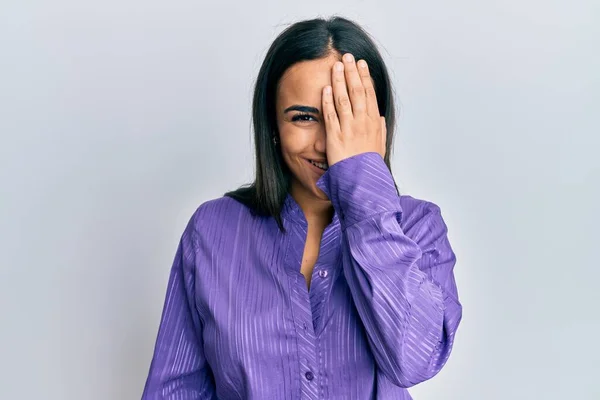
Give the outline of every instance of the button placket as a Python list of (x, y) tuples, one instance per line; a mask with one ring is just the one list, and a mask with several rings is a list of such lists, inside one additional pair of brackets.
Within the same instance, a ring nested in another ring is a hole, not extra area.
[(311, 298), (314, 294), (319, 292), (320, 280), (317, 267), (310, 290), (307, 290), (307, 282), (300, 270), (303, 256), (303, 247), (298, 244), (305, 242), (306, 231), (301, 225), (295, 225), (291, 232), (292, 236), (285, 263), (290, 267), (290, 280), (292, 312), (296, 321), (296, 340), (299, 357), (298, 370), (301, 383), (303, 398), (313, 398), (316, 389), (317, 396), (321, 397), (321, 388), (315, 384), (319, 368), (318, 345), (313, 329), (313, 308), (311, 304)]

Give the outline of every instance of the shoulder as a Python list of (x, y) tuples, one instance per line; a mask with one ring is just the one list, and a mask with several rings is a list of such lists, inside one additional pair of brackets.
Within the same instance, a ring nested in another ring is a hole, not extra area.
[(417, 219), (428, 214), (433, 213), (441, 213), (440, 207), (435, 203), (431, 201), (414, 197), (410, 195), (400, 195), (400, 203), (402, 210), (402, 220), (413, 219)]
[(409, 195), (400, 195), (400, 203), (402, 211), (402, 215), (400, 221), (401, 228), (406, 232), (418, 238), (425, 235), (434, 235), (438, 236), (447, 232), (447, 227), (442, 215), (440, 206), (431, 201), (417, 198)]
[(191, 220), (197, 228), (204, 227), (207, 225), (225, 225), (239, 222), (241, 218), (246, 218), (250, 216), (249, 209), (244, 205), (231, 197), (225, 196), (221, 196), (221, 197), (210, 199), (203, 202), (197, 207), (192, 216)]
[(231, 197), (225, 196), (210, 199), (203, 202), (196, 208), (191, 217), (188, 224), (188, 229), (193, 230), (198, 237), (211, 237), (220, 236), (223, 232), (227, 232), (231, 230), (236, 230), (247, 220), (252, 217), (248, 208), (244, 205)]

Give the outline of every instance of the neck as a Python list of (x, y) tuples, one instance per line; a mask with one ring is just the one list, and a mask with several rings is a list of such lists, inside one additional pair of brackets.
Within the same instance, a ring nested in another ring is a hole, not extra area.
[(334, 211), (333, 205), (329, 199), (323, 199), (317, 198), (314, 194), (308, 193), (305, 190), (299, 189), (297, 185), (292, 185), (290, 193), (301, 209), (310, 228), (323, 229), (332, 222)]

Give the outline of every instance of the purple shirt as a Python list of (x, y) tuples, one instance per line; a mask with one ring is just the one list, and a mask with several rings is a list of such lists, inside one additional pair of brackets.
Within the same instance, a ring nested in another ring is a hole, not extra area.
[(447, 237), (447, 228), (438, 205), (406, 195), (398, 196), (392, 176), (379, 153), (367, 152), (345, 159), (331, 166), (316, 183), (331, 199), (335, 212), (332, 221), (324, 231), (309, 290), (300, 269), (307, 232), (307, 224), (303, 212), (289, 193), (281, 213), (287, 234), (280, 233), (274, 218), (251, 215), (247, 207), (227, 196), (201, 203), (185, 228), (173, 263), (154, 353), (142, 399), (245, 399), (265, 400), (326, 399), (360, 400), (371, 399), (411, 399), (407, 389), (436, 375), (448, 360), (462, 313), (453, 272), (456, 259)]

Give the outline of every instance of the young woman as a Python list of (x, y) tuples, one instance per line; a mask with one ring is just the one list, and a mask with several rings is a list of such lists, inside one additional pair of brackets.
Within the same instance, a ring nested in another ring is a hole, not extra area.
[(290, 26), (273, 42), (259, 71), (253, 102), (256, 161), (256, 178), (252, 184), (201, 204), (185, 228), (173, 263), (155, 349), (142, 399), (345, 399), (411, 399), (407, 389), (436, 375), (448, 359), (462, 314), (453, 272), (456, 260), (439, 207), (434, 203), (399, 194), (389, 167), (395, 121), (393, 95), (387, 70), (370, 36), (354, 22), (338, 17), (303, 21)]

